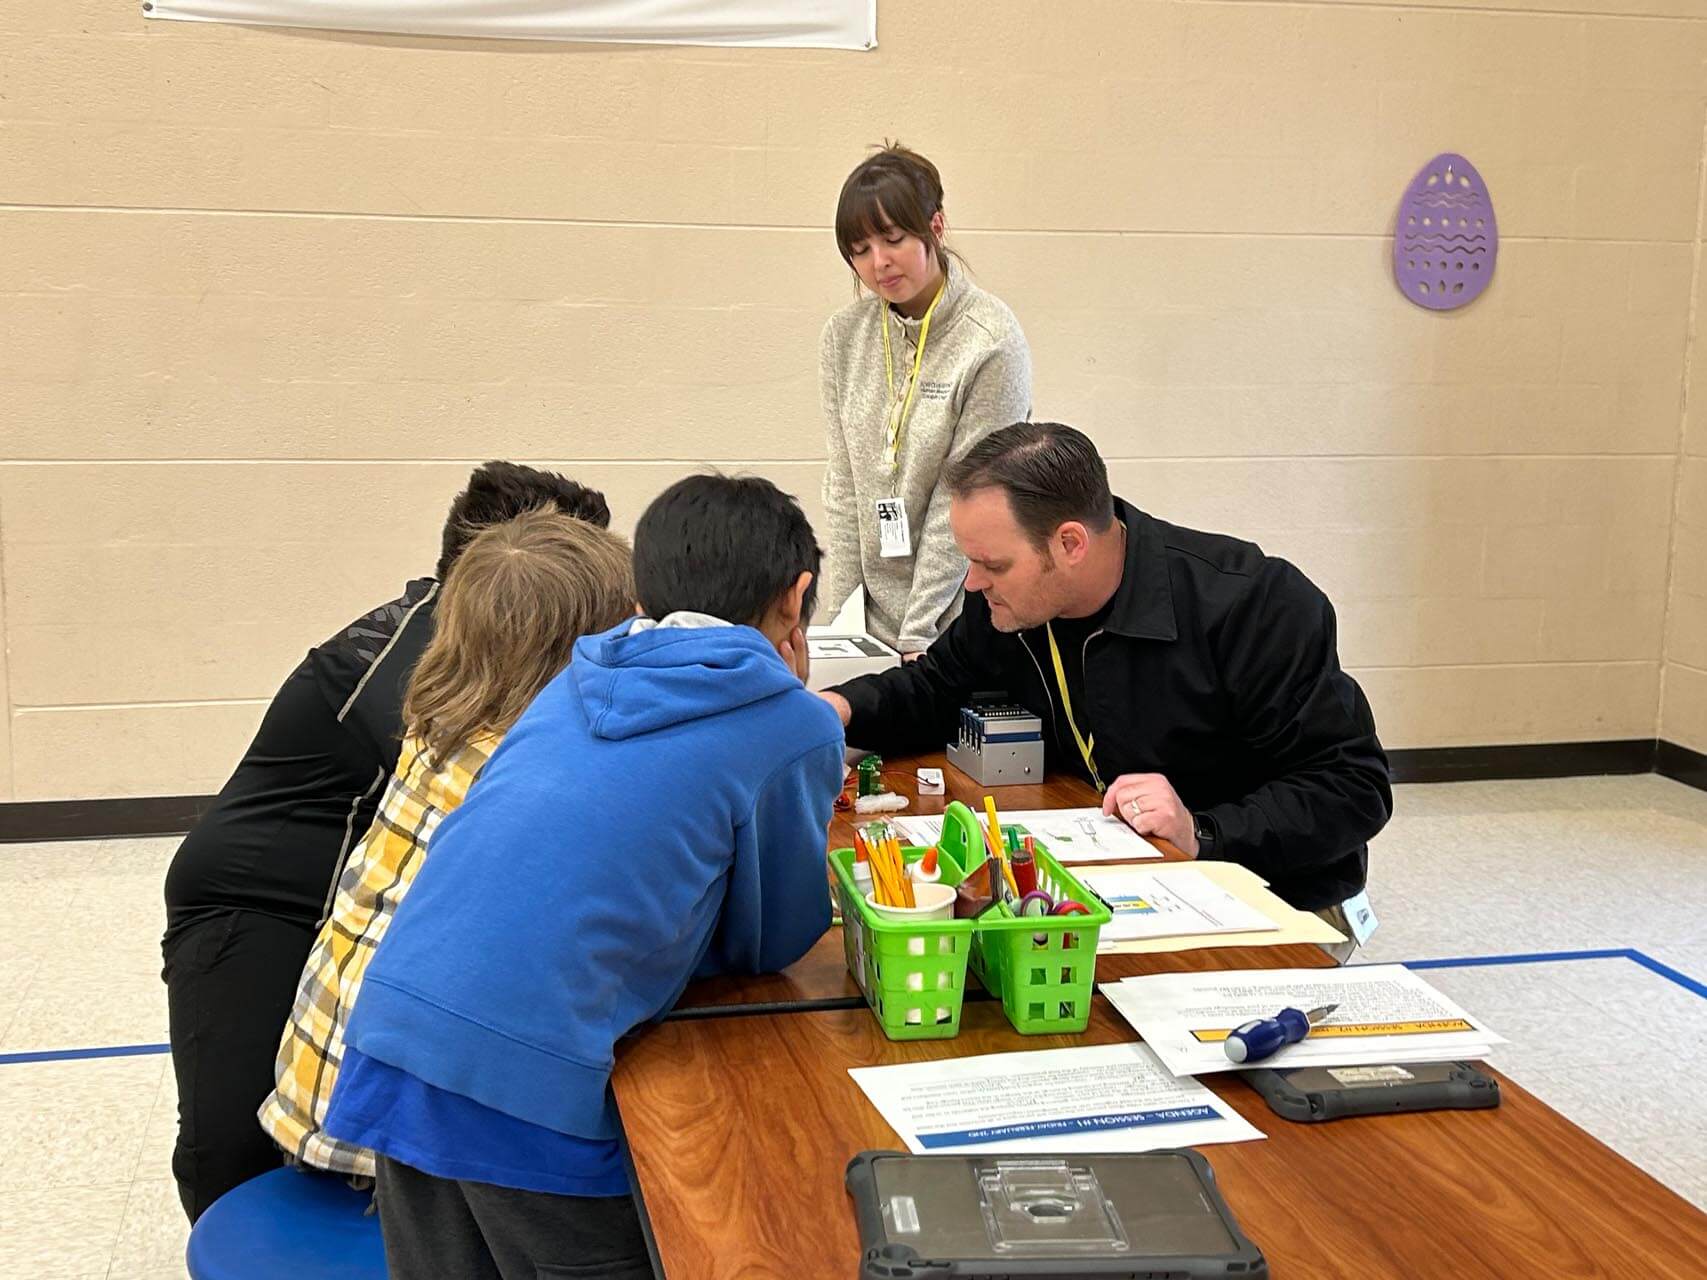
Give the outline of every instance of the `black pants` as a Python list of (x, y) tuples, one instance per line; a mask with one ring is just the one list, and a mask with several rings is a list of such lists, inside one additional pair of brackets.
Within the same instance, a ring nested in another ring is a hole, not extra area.
[(274, 1086), (274, 1063), (302, 970), (315, 934), (314, 926), (235, 910), (196, 924), (173, 938), (164, 951), (173, 1065), (178, 1087), (179, 1133), (171, 1164), (182, 1203), (192, 1222), (218, 1197), (245, 1180), (281, 1166), (281, 1152), (260, 1127), (255, 1113)]
[(475, 1182), (439, 1179), (382, 1155), (377, 1162), (377, 1198), (390, 1280), (550, 1280), (573, 1277), (603, 1280), (652, 1280), (654, 1274), (631, 1196), (587, 1198), (519, 1191)]

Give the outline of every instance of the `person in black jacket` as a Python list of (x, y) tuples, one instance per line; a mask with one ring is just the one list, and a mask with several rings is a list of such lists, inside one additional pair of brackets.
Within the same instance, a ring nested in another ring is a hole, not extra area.
[(162, 944), (173, 1064), (178, 1089), (179, 1133), (171, 1163), (182, 1203), (192, 1222), (223, 1192), (280, 1164), (279, 1151), (257, 1123), (256, 1112), (273, 1087), (274, 1060), (301, 972), (347, 854), (366, 833), (401, 749), (401, 701), (411, 671), (431, 636), (440, 584), (479, 529), (545, 506), (608, 528), (611, 516), (603, 495), (557, 474), (504, 462), (489, 462), (475, 471), (449, 510), (435, 576), (410, 581), (399, 598), (377, 607), (310, 651), (277, 692), (233, 775), (175, 853), (164, 883), (168, 925)]
[(964, 611), (919, 661), (848, 682), (823, 694), (843, 717), (850, 745), (893, 754), (941, 750), (975, 692), (1002, 691), (1044, 720), (1047, 764), (1083, 772), (1104, 794), (1104, 811), (1197, 857), (1237, 861), (1267, 879), (1277, 894), (1301, 909), (1330, 909), (1364, 888), (1368, 843), (1392, 814), (1389, 769), (1364, 694), (1337, 661), (1334, 611), (1325, 596), (1298, 569), (1244, 541), (1167, 524), (1110, 495), (1105, 465), (1086, 435), (1058, 423), (1019, 423), (990, 434), (948, 471), (955, 540), (970, 562)]

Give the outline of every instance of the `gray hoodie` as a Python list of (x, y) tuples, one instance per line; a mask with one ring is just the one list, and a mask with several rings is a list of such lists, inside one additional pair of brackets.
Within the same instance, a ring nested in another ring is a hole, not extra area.
[[(824, 569), (818, 599), (826, 614), (833, 613), (863, 583), (867, 593), (867, 626), (872, 634), (905, 652), (925, 649), (957, 614), (967, 563), (954, 544), (948, 521), (949, 494), (938, 482), (948, 465), (990, 432), (1030, 416), (1031, 374), (1029, 350), (1017, 320), (1006, 305), (971, 282), (962, 267), (951, 259), (945, 291), (933, 314), (918, 385), (901, 440), (899, 484), (883, 458), (890, 401), (880, 325), (889, 324), (897, 389), (904, 386), (915, 356), (921, 322), (904, 317), (874, 296), (864, 296), (832, 316), (823, 330), (819, 371), (829, 450), (822, 497), (829, 522)], [(889, 559), (880, 555), (876, 501), (899, 496), (904, 500), (913, 554)]]

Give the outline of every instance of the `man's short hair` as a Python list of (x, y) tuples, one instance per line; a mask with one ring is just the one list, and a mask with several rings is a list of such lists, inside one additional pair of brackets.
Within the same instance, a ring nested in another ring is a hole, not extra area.
[(1000, 429), (981, 440), (948, 470), (947, 482), (952, 496), (964, 496), (981, 489), (998, 488), (1006, 492), (1017, 523), (1040, 549), (1064, 522), (1078, 521), (1097, 533), (1109, 529), (1115, 515), (1106, 466), (1090, 438), (1074, 428), (1055, 422), (1020, 422)]
[(676, 482), (654, 500), (639, 519), (634, 538), (634, 573), (638, 602), (647, 615), (656, 619), (681, 610), (706, 613), (735, 624), (756, 625), (804, 571), (814, 575), (804, 601), (802, 619), (812, 616), (822, 555), (810, 524), (796, 501), (762, 478), (700, 474)]
[(467, 545), (485, 527), (510, 520), (530, 510), (550, 508), (605, 529), (609, 527), (611, 516), (604, 494), (559, 474), (505, 461), (486, 462), (471, 474), (466, 488), (454, 498), (443, 531), (436, 576), (442, 581)]

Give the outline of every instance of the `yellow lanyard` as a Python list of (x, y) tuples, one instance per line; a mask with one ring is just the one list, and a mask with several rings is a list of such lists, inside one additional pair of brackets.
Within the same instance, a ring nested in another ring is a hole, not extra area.
[(1078, 729), (1071, 705), (1061, 656), (1050, 624), (1045, 623), (1054, 668), (1065, 714), (1079, 750), (1093, 781), (1099, 792), (1106, 791), (1093, 759), (1094, 735), (1087, 739)]
[(884, 459), (890, 463), (894, 476), (899, 474), (899, 452), (902, 433), (915, 396), (932, 317), (937, 306), (946, 292), (946, 276), (922, 320), (916, 351), (904, 398), (897, 409), (896, 405), (892, 351), (887, 313), (881, 314), (886, 373), (890, 408)]

